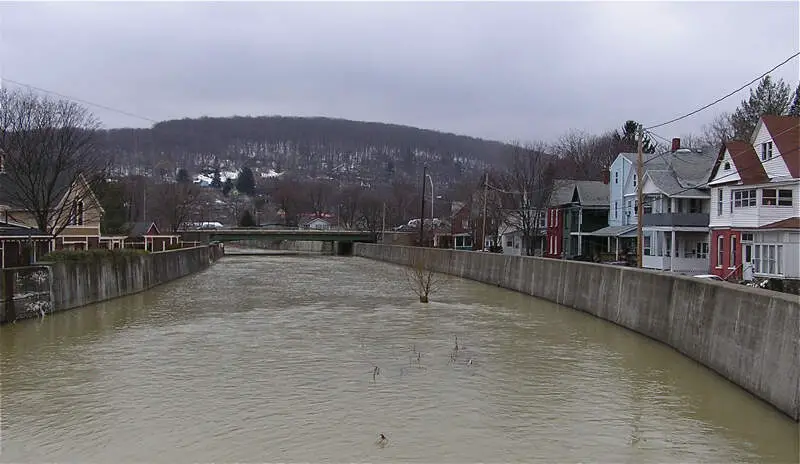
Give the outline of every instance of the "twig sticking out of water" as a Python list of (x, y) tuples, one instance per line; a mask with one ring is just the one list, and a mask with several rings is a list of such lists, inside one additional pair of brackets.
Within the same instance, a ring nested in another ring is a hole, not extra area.
[(376, 376), (380, 375), (380, 368), (377, 366), (375, 366), (373, 370), (373, 382), (377, 381), (376, 380)]

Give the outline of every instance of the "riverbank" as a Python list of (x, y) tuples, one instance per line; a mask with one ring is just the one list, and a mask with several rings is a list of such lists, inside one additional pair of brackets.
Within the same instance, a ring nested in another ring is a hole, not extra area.
[(796, 421), (800, 418), (800, 304), (794, 296), (770, 291), (652, 271), (580, 262), (473, 252), (357, 243), (353, 255), (404, 265), (417, 258), (436, 271), (507, 288), (586, 312), (664, 343), (714, 371), (775, 407)]
[(165, 283), (206, 269), (223, 255), (223, 250), (215, 245), (211, 245), (137, 255), (122, 255), (107, 259), (81, 260), (44, 263), (34, 266), (2, 270), (2, 291), (0, 295), (0, 324), (79, 307), (144, 291)]

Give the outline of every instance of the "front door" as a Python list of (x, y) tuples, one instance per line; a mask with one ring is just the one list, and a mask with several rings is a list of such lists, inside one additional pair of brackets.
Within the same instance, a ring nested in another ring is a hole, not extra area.
[(745, 244), (743, 247), (743, 261), (742, 265), (743, 275), (743, 280), (748, 281), (753, 280), (753, 266), (752, 262), (753, 256), (753, 244)]

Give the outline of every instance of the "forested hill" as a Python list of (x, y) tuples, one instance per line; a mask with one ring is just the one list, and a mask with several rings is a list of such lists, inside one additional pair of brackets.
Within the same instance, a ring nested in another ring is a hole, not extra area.
[(270, 116), (185, 119), (161, 122), (148, 129), (114, 129), (103, 131), (101, 145), (113, 159), (115, 165), (132, 169), (152, 168), (160, 163), (161, 168), (185, 168), (192, 172), (216, 167), (237, 169), (244, 165), (317, 176), (349, 176), (366, 180), (378, 181), (393, 177), (417, 176), (425, 163), (437, 177), (455, 181), (467, 172), (474, 172), (499, 161), (500, 154), (508, 148), (505, 144), (471, 137), (398, 125), (317, 117), (313, 118)]

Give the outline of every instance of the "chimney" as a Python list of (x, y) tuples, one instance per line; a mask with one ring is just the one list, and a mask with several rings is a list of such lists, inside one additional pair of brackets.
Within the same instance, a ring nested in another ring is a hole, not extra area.
[(670, 151), (674, 152), (680, 149), (681, 148), (680, 143), (680, 138), (673, 138), (672, 141), (672, 150)]
[(604, 168), (602, 171), (602, 179), (603, 183), (607, 185), (608, 184), (610, 183), (610, 171), (608, 168)]

